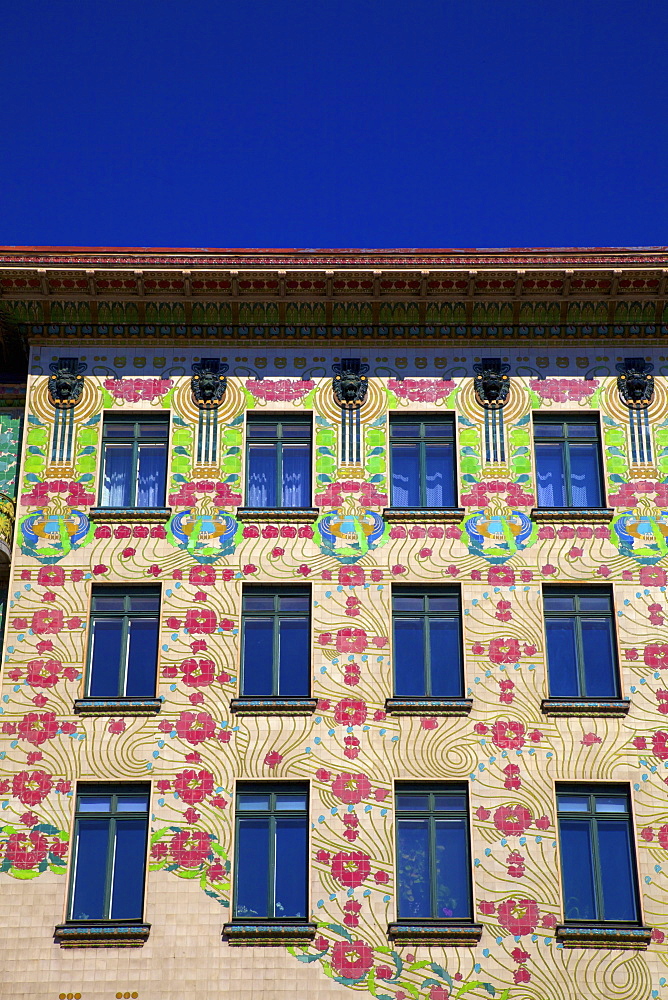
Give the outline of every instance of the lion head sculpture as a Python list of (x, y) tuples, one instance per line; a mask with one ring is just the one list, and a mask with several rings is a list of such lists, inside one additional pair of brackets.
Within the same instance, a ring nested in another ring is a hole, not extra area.
[(356, 407), (362, 405), (368, 392), (368, 379), (365, 374), (369, 371), (369, 365), (361, 363), (359, 359), (343, 359), (338, 363), (332, 366), (335, 374), (332, 380), (332, 386), (336, 402), (343, 407)]
[(507, 373), (510, 369), (509, 365), (503, 364), (499, 358), (490, 358), (473, 365), (476, 376), (474, 382), (474, 387), (476, 398), (480, 405), (487, 407), (502, 407), (507, 400), (510, 388), (510, 379)]
[(83, 374), (88, 366), (84, 363), (79, 362), (78, 358), (60, 358), (55, 362), (51, 363), (49, 367), (51, 373), (48, 384), (49, 397), (52, 404), (57, 407), (63, 407), (74, 406), (80, 398), (83, 390), (84, 380)]
[(201, 408), (216, 407), (221, 401), (227, 388), (227, 380), (224, 373), (229, 369), (229, 365), (216, 359), (202, 358), (201, 361), (192, 365), (191, 388), (194, 404)]
[(617, 384), (621, 399), (628, 407), (647, 407), (652, 400), (654, 392), (654, 377), (651, 373), (654, 365), (641, 358), (625, 358), (623, 363), (616, 365), (618, 373)]

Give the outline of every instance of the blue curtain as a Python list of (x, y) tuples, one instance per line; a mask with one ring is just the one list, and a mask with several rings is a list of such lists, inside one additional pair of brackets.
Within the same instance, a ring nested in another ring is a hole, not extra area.
[(544, 507), (562, 507), (566, 506), (564, 459), (562, 446), (558, 444), (536, 444), (537, 481), (538, 505)]
[(166, 450), (163, 444), (157, 445), (143, 445), (139, 447), (138, 478), (136, 507), (161, 507), (164, 503), (165, 492)]
[(391, 451), (392, 481), (392, 488), (391, 505), (395, 507), (408, 508), (416, 508), (420, 506), (419, 472), (419, 454), (417, 445), (393, 445)]
[(101, 499), (101, 505), (105, 507), (126, 507), (130, 505), (130, 480), (132, 465), (132, 447), (107, 445), (105, 449), (103, 484)]
[(306, 446), (293, 446), (284, 444), (282, 448), (282, 473), (282, 507), (310, 507), (310, 448)]
[(249, 449), (248, 462), (248, 506), (253, 507), (276, 507), (276, 445), (251, 445)]

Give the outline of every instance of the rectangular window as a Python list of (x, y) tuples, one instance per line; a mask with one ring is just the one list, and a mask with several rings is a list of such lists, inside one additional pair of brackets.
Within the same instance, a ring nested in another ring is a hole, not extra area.
[(164, 506), (169, 426), (168, 417), (137, 416), (133, 417), (105, 417), (103, 428), (103, 470), (100, 503), (102, 507), (122, 508), (127, 507), (149, 508)]
[(307, 920), (308, 830), (308, 790), (306, 785), (277, 784), (273, 785), (247, 784), (238, 787), (236, 799), (236, 846), (234, 919), (242, 921), (269, 920)]
[(160, 599), (160, 588), (133, 589), (103, 588), (93, 588), (92, 601), (87, 696), (92, 698), (155, 697)]
[(310, 689), (310, 589), (287, 588), (278, 590), (248, 587), (243, 590), (242, 605), (242, 671), (241, 694), (245, 697), (308, 697)]
[(557, 788), (557, 796), (565, 920), (576, 922), (637, 922), (639, 918), (637, 875), (634, 859), (631, 810), (628, 791), (617, 787), (597, 786), (589, 788), (581, 786)]
[(407, 588), (393, 588), (394, 674), (395, 697), (463, 697), (463, 684), (460, 595), (458, 591), (435, 589), (426, 593)]
[(391, 471), (391, 506), (401, 508), (442, 508), (455, 507), (454, 419), (431, 416), (423, 420), (390, 417)]
[(472, 915), (471, 896), (467, 791), (465, 785), (397, 785), (396, 796), (398, 906), (399, 921), (450, 920), (470, 920)]
[(149, 792), (148, 785), (93, 786), (81, 785), (77, 789), (73, 870), (70, 891), (69, 919), (73, 921), (140, 921), (143, 915), (145, 870), (147, 843)]
[(309, 507), (311, 503), (311, 421), (297, 418), (261, 419), (249, 415), (247, 425), (247, 502), (249, 507), (262, 508), (300, 508)]
[(539, 507), (556, 507), (597, 508), (603, 505), (600, 450), (598, 421), (594, 418), (580, 417), (555, 417), (534, 416), (534, 429), (538, 501)]
[(618, 670), (613, 628), (613, 604), (611, 591), (601, 588), (570, 590), (555, 588), (544, 588), (543, 597), (547, 643), (547, 653), (550, 697), (611, 698), (619, 696)]

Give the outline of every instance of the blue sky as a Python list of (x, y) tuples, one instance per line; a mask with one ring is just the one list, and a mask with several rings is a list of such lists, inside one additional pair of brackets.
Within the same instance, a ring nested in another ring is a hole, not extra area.
[(0, 244), (232, 247), (460, 247), (668, 245), (668, 75), (665, 64), (668, 6), (663, 0), (359, 0), (112, 0), (0, 0), (0, 135)]

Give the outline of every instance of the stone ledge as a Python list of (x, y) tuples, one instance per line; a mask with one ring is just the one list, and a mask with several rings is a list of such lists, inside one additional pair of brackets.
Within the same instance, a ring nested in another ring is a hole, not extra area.
[(394, 697), (385, 700), (385, 710), (388, 714), (397, 715), (421, 715), (464, 716), (470, 713), (473, 702), (470, 698), (439, 698), (407, 699)]
[(531, 519), (538, 523), (548, 522), (559, 523), (579, 523), (583, 522), (592, 523), (601, 522), (606, 523), (611, 521), (616, 514), (613, 508), (587, 508), (567, 507), (563, 508), (551, 507), (536, 507), (531, 510)]
[(407, 944), (442, 944), (450, 946), (471, 946), (476, 944), (480, 941), (482, 934), (482, 925), (474, 923), (410, 923), (396, 922), (388, 925), (388, 937), (394, 941)]
[(151, 925), (147, 923), (127, 924), (116, 924), (112, 923), (97, 924), (71, 922), (55, 926), (54, 937), (55, 941), (62, 947), (141, 947), (149, 937)]
[(252, 715), (310, 715), (314, 713), (317, 707), (317, 699), (309, 698), (241, 698), (232, 699), (230, 705), (232, 712), (237, 714)]
[(277, 522), (311, 523), (315, 522), (321, 514), (319, 508), (248, 508), (240, 507), (237, 511), (237, 520), (244, 522)]
[(314, 939), (317, 926), (314, 922), (293, 923), (277, 921), (267, 921), (263, 923), (250, 924), (238, 923), (228, 923), (223, 926), (222, 936), (224, 941), (231, 945), (243, 946), (262, 945), (282, 946), (288, 944), (309, 942)]
[(118, 698), (84, 698), (74, 700), (74, 712), (81, 715), (105, 716), (110, 715), (140, 716), (157, 714), (161, 709), (163, 703), (161, 698), (132, 699)]
[(541, 707), (543, 714), (551, 716), (618, 717), (627, 716), (630, 706), (630, 700), (618, 698), (610, 699), (590, 699), (547, 698), (542, 700)]
[(644, 926), (636, 926), (614, 925), (607, 926), (582, 924), (578, 925), (568, 925), (556, 926), (556, 939), (566, 948), (593, 948), (646, 950), (651, 939), (652, 928)]
[(95, 522), (110, 522), (143, 523), (149, 522), (158, 523), (165, 523), (172, 517), (172, 508), (125, 508), (103, 507), (91, 507), (88, 512), (89, 520)]
[(389, 523), (459, 523), (465, 518), (465, 509), (457, 507), (449, 508), (400, 508), (388, 507), (383, 509), (383, 518)]

